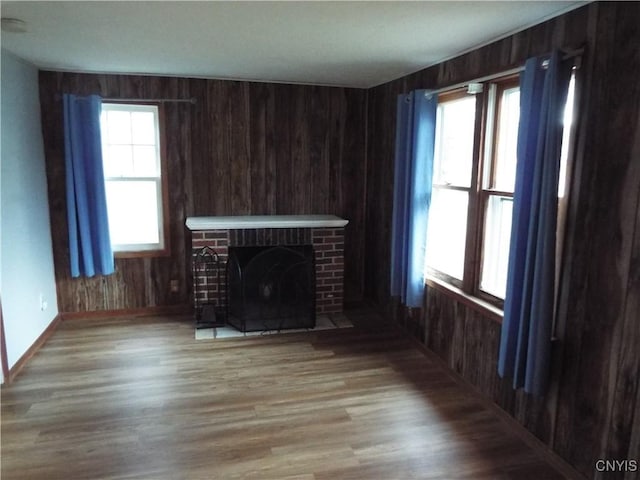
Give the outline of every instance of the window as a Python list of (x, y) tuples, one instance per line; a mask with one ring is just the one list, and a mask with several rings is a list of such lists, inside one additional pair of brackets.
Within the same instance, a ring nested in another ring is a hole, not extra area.
[(101, 126), (104, 174), (105, 178), (108, 215), (112, 247), (117, 256), (131, 256), (166, 253), (167, 245), (165, 230), (167, 209), (165, 203), (166, 182), (164, 180), (160, 128), (160, 113), (157, 105), (142, 105), (103, 103), (102, 108)]
[[(517, 77), (500, 79), (483, 87), (484, 91), (475, 95), (459, 90), (441, 94), (437, 111), (433, 185), (427, 237), (426, 274), (458, 287), (464, 292), (501, 307), (505, 298), (515, 178), (520, 92)], [(563, 181), (567, 155), (563, 147), (561, 182)], [(573, 105), (572, 82), (567, 105)], [(566, 127), (562, 147), (568, 144)]]
[(489, 112), (494, 127), (488, 131), (494, 135), (488, 135), (485, 161), (480, 198), (481, 208), (484, 213), (482, 248), (482, 262), (479, 288), (481, 292), (485, 292), (499, 299), (504, 299), (506, 292), (506, 283), (515, 179), (520, 96), (517, 81), (489, 85)]
[(474, 140), (474, 128), (476, 112), (476, 98), (463, 93), (452, 95), (439, 103), (436, 120), (436, 136), (434, 158), (433, 186), (427, 240), (427, 256), (428, 266), (457, 281), (461, 281), (463, 277), (469, 197), (471, 189)]

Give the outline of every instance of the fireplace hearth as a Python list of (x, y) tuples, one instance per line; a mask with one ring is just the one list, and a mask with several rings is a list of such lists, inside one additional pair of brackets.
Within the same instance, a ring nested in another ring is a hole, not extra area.
[(242, 332), (310, 328), (315, 328), (315, 276), (313, 247), (309, 245), (297, 245), (293, 246), (271, 246), (229, 247), (229, 256), (227, 266), (227, 290), (229, 315), (227, 322)]

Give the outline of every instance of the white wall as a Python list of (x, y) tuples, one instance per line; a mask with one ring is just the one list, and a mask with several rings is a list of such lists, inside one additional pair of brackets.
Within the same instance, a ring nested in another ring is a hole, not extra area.
[[(52, 249), (43, 142), (41, 127), (37, 68), (1, 49), (0, 188), (0, 290), (6, 338), (8, 364), (10, 369), (55, 318), (58, 313)], [(47, 304), (45, 310), (41, 309), (41, 297)]]

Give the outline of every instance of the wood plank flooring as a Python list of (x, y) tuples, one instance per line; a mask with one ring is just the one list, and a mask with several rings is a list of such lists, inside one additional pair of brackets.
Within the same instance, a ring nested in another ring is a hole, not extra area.
[(325, 480), (348, 479), (554, 479), (565, 478), (518, 437), (504, 423), (397, 331), (386, 329), (373, 333), (361, 328), (236, 339), (195, 341), (191, 319), (183, 317), (151, 317), (101, 320), (66, 320), (11, 385), (2, 387), (1, 479), (232, 479)]

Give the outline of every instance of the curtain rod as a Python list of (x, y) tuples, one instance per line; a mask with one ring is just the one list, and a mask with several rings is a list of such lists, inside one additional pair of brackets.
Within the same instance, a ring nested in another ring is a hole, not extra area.
[[(187, 99), (169, 98), (152, 99), (150, 98), (101, 98), (102, 101), (107, 102), (115, 102), (138, 103), (185, 103), (196, 104), (197, 102), (196, 97), (192, 97)], [(56, 100), (62, 100), (62, 94), (56, 94), (55, 97)]]
[(130, 98), (102, 98), (103, 101), (108, 102), (122, 102), (133, 103), (137, 102), (146, 103), (185, 103), (196, 104), (197, 102), (196, 97), (186, 99), (169, 98), (157, 99)]
[[(493, 80), (501, 77), (518, 74), (524, 70), (524, 65), (517, 67), (494, 74), (485, 76), (479, 78), (432, 90), (427, 89), (424, 95), (431, 95), (446, 92), (467, 86), (474, 83), (481, 83)], [(572, 50), (562, 50), (563, 53), (562, 60), (567, 60), (573, 58), (580, 58), (584, 53), (584, 47)], [(576, 68), (580, 68), (581, 64), (579, 59), (576, 64)], [(539, 56), (542, 57), (549, 55), (549, 54)]]
[(429, 95), (438, 94), (449, 91), (458, 89), (469, 85), (475, 83), (481, 83), (493, 80), (502, 77), (512, 75), (519, 73), (524, 70), (523, 66), (507, 70), (494, 74), (463, 82), (433, 90), (426, 89), (425, 95)]

